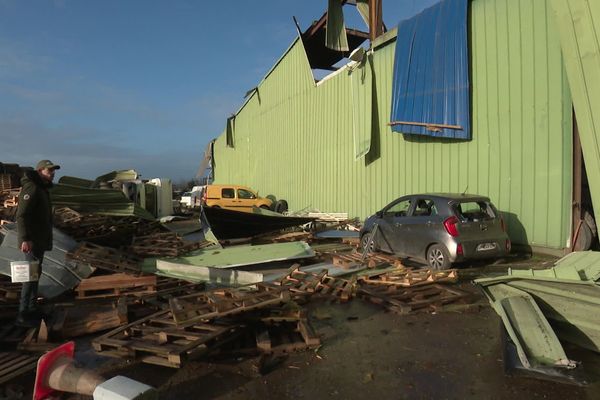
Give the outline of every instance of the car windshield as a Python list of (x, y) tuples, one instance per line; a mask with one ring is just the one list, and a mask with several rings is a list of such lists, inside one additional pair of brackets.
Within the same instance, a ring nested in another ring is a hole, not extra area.
[(463, 221), (470, 222), (493, 219), (496, 217), (495, 213), (493, 209), (489, 203), (485, 201), (468, 201), (464, 202), (458, 203), (453, 206), (456, 215)]

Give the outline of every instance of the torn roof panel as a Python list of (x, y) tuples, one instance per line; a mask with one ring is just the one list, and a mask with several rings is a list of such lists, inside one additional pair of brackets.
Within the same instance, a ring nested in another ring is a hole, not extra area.
[(320, 69), (331, 70), (335, 64), (347, 56), (354, 50), (362, 45), (369, 37), (368, 33), (354, 29), (346, 28), (346, 33), (349, 51), (338, 51), (330, 49), (325, 46), (326, 40), (326, 34), (327, 12), (320, 19), (316, 21), (307, 29), (301, 35), (311, 68), (316, 69)]

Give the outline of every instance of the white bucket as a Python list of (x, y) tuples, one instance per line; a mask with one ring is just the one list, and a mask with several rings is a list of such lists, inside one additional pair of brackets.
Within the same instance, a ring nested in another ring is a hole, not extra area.
[(11, 279), (13, 283), (30, 282), (39, 280), (39, 261), (11, 261)]

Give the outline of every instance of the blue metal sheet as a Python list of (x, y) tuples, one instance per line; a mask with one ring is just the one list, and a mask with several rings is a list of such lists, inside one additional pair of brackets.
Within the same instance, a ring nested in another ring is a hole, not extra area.
[[(469, 66), (467, 40), (467, 0), (443, 0), (411, 18), (399, 23), (395, 56), (391, 120), (393, 124), (392, 130), (406, 134), (417, 134), (448, 138), (471, 139), (470, 124)], [(444, 128), (439, 125), (458, 127), (456, 128)]]

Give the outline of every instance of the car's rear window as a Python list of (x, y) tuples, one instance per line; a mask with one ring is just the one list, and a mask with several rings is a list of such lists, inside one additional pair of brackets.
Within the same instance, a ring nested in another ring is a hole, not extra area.
[(494, 219), (496, 216), (494, 210), (488, 202), (484, 201), (466, 201), (454, 205), (453, 208), (457, 217), (463, 221), (476, 221)]

